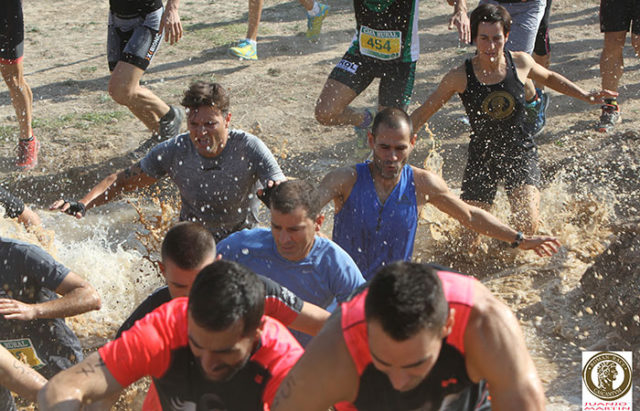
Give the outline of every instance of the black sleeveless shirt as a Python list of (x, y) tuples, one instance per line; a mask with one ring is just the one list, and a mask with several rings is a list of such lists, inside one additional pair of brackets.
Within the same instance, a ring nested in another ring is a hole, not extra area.
[(110, 0), (110, 10), (119, 17), (128, 18), (139, 16), (144, 16), (162, 7), (162, 0)]
[(524, 84), (518, 79), (516, 70), (510, 51), (505, 51), (507, 70), (505, 78), (500, 82), (488, 85), (480, 83), (475, 75), (471, 58), (465, 61), (467, 84), (465, 91), (459, 95), (463, 103), (471, 125), (472, 131), (471, 140), (481, 144), (488, 148), (498, 148), (503, 149), (529, 147), (533, 144), (533, 140), (523, 127), (525, 119), (525, 99)]

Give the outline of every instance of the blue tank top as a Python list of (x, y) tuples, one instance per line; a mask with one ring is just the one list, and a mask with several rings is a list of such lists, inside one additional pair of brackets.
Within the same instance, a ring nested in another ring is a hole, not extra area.
[(408, 165), (404, 166), (400, 180), (384, 203), (381, 203), (375, 189), (368, 162), (356, 165), (357, 179), (348, 198), (340, 211), (334, 217), (333, 240), (351, 256), (367, 281), (371, 279), (380, 266), (399, 260), (409, 261), (412, 256), (418, 216), (413, 169)]

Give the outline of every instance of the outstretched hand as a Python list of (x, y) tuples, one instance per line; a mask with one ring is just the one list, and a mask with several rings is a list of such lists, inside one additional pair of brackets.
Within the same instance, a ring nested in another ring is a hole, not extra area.
[(164, 12), (160, 23), (159, 32), (164, 34), (164, 40), (168, 42), (172, 45), (180, 40), (183, 34), (182, 26), (179, 14), (177, 8), (167, 7)]
[(561, 245), (558, 240), (554, 237), (532, 236), (530, 237), (526, 237), (519, 246), (520, 249), (527, 250), (533, 250), (539, 257), (551, 256), (556, 253), (559, 249)]
[(2, 298), (0, 301), (0, 314), (6, 319), (13, 319), (27, 321), (31, 320), (36, 319), (37, 316), (36, 309), (33, 305), (27, 304), (17, 300), (12, 299)]
[(467, 13), (461, 10), (453, 14), (449, 22), (448, 30), (453, 30), (455, 26), (458, 32), (460, 41), (465, 44), (469, 44), (471, 42), (470, 27), (470, 22)]
[(58, 200), (52, 204), (49, 209), (52, 210), (59, 210), (68, 214), (74, 216), (79, 219), (83, 217), (86, 213), (86, 207), (83, 203), (79, 201), (69, 200)]
[(593, 91), (588, 94), (587, 101), (591, 104), (603, 104), (605, 99), (610, 98), (616, 98), (620, 93), (604, 89), (597, 91)]
[(274, 188), (278, 186), (282, 182), (287, 180), (277, 181), (269, 180), (267, 183), (267, 187), (263, 188), (257, 190), (256, 194), (258, 198), (264, 203), (267, 208), (270, 208), (270, 195)]

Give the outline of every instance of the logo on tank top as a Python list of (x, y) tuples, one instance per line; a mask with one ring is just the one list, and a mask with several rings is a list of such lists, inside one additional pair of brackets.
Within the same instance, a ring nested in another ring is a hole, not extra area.
[(482, 109), (483, 113), (496, 120), (502, 120), (511, 116), (515, 109), (515, 99), (510, 93), (503, 91), (494, 91), (485, 98), (482, 104)]

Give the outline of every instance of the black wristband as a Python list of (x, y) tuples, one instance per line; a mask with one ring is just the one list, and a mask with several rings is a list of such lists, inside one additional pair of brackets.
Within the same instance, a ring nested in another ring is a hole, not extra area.
[(65, 212), (67, 214), (75, 216), (78, 212), (79, 213), (83, 216), (85, 216), (86, 212), (86, 207), (82, 202), (78, 201), (71, 200), (65, 199), (64, 202), (70, 205)]
[(516, 248), (523, 242), (524, 238), (524, 236), (522, 232), (518, 232), (516, 235), (516, 237), (515, 241), (510, 244), (511, 248)]

